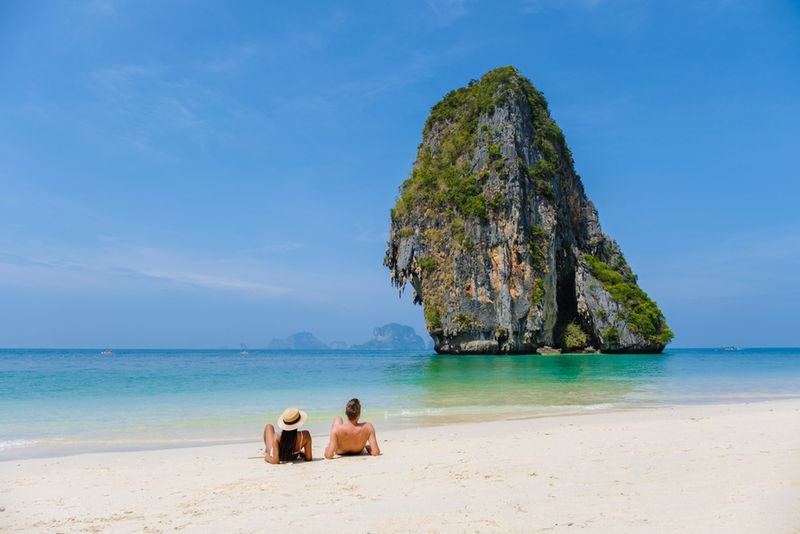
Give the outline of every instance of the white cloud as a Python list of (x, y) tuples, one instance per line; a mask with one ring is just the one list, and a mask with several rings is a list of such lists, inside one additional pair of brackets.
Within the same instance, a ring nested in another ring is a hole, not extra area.
[(250, 257), (252, 256), (257, 257), (265, 255), (286, 254), (297, 251), (303, 248), (302, 244), (294, 241), (287, 241), (283, 242), (277, 242), (239, 250), (239, 255)]
[(258, 57), (263, 51), (263, 44), (255, 41), (246, 41), (229, 46), (223, 47), (206, 58), (195, 60), (194, 65), (197, 69), (215, 74), (220, 74), (233, 71), (250, 61)]
[(286, 294), (290, 290), (282, 287), (246, 279), (192, 272), (152, 270), (133, 271), (140, 276), (182, 284), (211, 289), (232, 290), (237, 291), (254, 292), (264, 296), (274, 296)]
[(84, 4), (87, 12), (91, 15), (113, 15), (117, 14), (121, 3), (119, 0), (91, 0)]
[(574, 14), (583, 15), (590, 27), (597, 31), (616, 34), (635, 34), (641, 32), (646, 22), (650, 19), (652, 10), (658, 5), (654, 2), (643, 2), (639, 0), (527, 0), (521, 7), (521, 13), (534, 16), (550, 11), (567, 12), (567, 15)]
[(208, 106), (215, 103), (209, 89), (188, 80), (175, 77), (173, 70), (163, 65), (153, 64), (125, 64), (97, 69), (90, 73), (90, 83), (107, 115), (119, 119), (118, 126), (114, 127), (117, 137), (143, 152), (162, 155), (156, 138), (169, 134), (189, 135), (199, 140), (204, 140), (214, 135), (213, 125), (205, 117), (205, 111)]
[(437, 18), (438, 22), (442, 25), (448, 25), (456, 20), (469, 14), (468, 0), (427, 0), (427, 4)]
[(523, 4), (522, 11), (525, 13), (536, 13), (548, 10), (557, 9), (583, 9), (585, 10), (592, 9), (601, 4), (608, 3), (610, 0), (526, 0)]
[(67, 250), (61, 247), (38, 246), (36, 251), (20, 254), (0, 254), (0, 283), (13, 286), (71, 290), (111, 289), (122, 286), (132, 286), (143, 281), (154, 283), (245, 293), (250, 296), (260, 298), (272, 298), (292, 293), (292, 289), (280, 282), (281, 278), (272, 266), (239, 258), (221, 260), (156, 248), (125, 245), (112, 238), (103, 237), (96, 248)]

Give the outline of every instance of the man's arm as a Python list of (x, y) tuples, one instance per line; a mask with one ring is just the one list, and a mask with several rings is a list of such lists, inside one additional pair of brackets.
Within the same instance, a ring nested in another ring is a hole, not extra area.
[(337, 439), (336, 432), (335, 428), (331, 430), (328, 444), (325, 450), (324, 457), (329, 460), (333, 459), (337, 446)]
[(368, 441), (371, 455), (376, 456), (380, 455), (380, 449), (378, 445), (375, 428), (371, 423), (367, 423), (369, 430), (369, 436)]

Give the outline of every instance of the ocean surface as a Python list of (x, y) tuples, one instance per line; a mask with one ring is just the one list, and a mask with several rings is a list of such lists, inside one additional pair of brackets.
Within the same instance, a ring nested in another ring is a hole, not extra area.
[(381, 429), (465, 421), (524, 417), (648, 406), (769, 400), (800, 397), (800, 349), (672, 349), (661, 355), (442, 356), (430, 352), (348, 351), (252, 351), (242, 356), (238, 350), (117, 350), (111, 355), (102, 355), (100, 349), (76, 350), (0, 349), (0, 460), (110, 450), (129, 450), (250, 441), (257, 445), (265, 422), (273, 422), (287, 405), (296, 405), (309, 412), (308, 428), (315, 434), (325, 433), (334, 414), (340, 414), (350, 397), (361, 398), (365, 416)]

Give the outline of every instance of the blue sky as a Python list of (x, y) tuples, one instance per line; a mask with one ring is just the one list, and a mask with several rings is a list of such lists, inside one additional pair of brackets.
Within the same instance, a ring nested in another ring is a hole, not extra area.
[(412, 164), (427, 111), (443, 94), (494, 67), (513, 64), (544, 92), (573, 152), (588, 193), (598, 207), (604, 230), (619, 242), (645, 290), (661, 305), (676, 335), (674, 346), (800, 345), (800, 224), (796, 216), (800, 157), (800, 4), (788, 1), (703, 0), (690, 2), (609, 0), (533, 0), (513, 3), (431, 0), (423, 2), (325, 2), (280, 3), (87, 1), (83, 2), (0, 2), (0, 347), (179, 347), (264, 346), (270, 339), (308, 328), (324, 340), (364, 341), (374, 326), (395, 320), (424, 331), (421, 308), (397, 296), (382, 265), (390, 208)]

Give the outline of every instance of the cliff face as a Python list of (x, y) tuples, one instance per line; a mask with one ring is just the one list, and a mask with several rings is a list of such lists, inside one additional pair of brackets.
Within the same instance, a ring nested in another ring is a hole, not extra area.
[(391, 215), (391, 228), (385, 263), (390, 269), (392, 282), (402, 290), (410, 282), (415, 302), (423, 305), (427, 327), (440, 353), (529, 353), (545, 345), (577, 350), (590, 346), (609, 352), (660, 352), (673, 336), (659, 308), (640, 288), (617, 243), (602, 233), (595, 207), (586, 196), (562, 132), (550, 117), (545, 98), (511, 66), (491, 71), (467, 87), (451, 92), (433, 108), (423, 130), (423, 139), (410, 177), (406, 180)]

